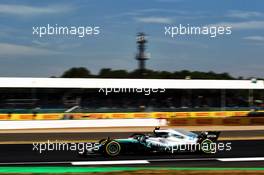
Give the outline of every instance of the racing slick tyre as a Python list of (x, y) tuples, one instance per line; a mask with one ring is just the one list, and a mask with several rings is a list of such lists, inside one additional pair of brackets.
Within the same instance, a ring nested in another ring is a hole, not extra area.
[(106, 156), (115, 157), (113, 156), (118, 156), (120, 154), (121, 150), (121, 145), (117, 142), (113, 140), (112, 141), (108, 141), (110, 142), (105, 143), (104, 152)]
[(212, 154), (216, 153), (216, 145), (215, 145), (216, 143), (209, 139), (206, 139), (202, 141), (201, 144), (201, 151), (204, 153), (208, 154)]

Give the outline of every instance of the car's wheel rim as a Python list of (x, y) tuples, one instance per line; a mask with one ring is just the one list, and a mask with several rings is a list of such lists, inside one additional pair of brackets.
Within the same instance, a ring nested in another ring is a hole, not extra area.
[(115, 144), (111, 144), (109, 147), (109, 152), (113, 154), (116, 154), (114, 153), (118, 152), (118, 146)]
[(213, 143), (210, 139), (206, 139), (201, 143), (202, 149), (202, 151), (205, 153), (214, 153), (214, 151), (211, 147), (211, 146)]
[(113, 142), (112, 142), (107, 145), (107, 149), (106, 150), (108, 154), (112, 156), (117, 155), (118, 155), (120, 151), (120, 147), (119, 143)]

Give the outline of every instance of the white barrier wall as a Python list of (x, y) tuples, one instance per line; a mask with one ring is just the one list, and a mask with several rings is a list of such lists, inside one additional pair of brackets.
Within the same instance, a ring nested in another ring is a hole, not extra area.
[(85, 128), (104, 127), (140, 127), (144, 126), (148, 127), (163, 126), (167, 126), (167, 120), (165, 119), (101, 119), (99, 120), (43, 120), (21, 121), (0, 121), (0, 130), (3, 129), (39, 129), (60, 128)]
[(252, 80), (201, 80), (163, 79), (119, 79), (87, 78), (27, 78), (5, 77), (0, 77), (0, 87), (3, 88), (65, 88), (154, 88), (177, 89), (264, 89), (264, 80), (259, 80), (254, 81)]

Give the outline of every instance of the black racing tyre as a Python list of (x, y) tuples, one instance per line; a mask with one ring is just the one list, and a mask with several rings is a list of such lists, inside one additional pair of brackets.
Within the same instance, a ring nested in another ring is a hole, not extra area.
[(118, 156), (120, 154), (121, 150), (121, 146), (117, 141), (111, 140), (113, 141), (108, 141), (110, 142), (106, 143), (104, 149), (105, 147), (105, 152), (106, 156), (112, 156), (110, 157)]
[(216, 143), (209, 139), (206, 139), (202, 141), (201, 144), (201, 151), (204, 153), (208, 154), (212, 154), (216, 153), (217, 149), (216, 151), (216, 145), (215, 145)]

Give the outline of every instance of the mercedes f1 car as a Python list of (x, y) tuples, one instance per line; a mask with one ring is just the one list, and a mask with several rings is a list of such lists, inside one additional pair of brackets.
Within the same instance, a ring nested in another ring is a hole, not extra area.
[(107, 156), (113, 157), (122, 154), (132, 153), (136, 154), (145, 153), (165, 153), (188, 152), (198, 152), (196, 151), (207, 153), (212, 153), (210, 145), (216, 142), (220, 133), (221, 132), (215, 131), (209, 131), (198, 133), (199, 134), (181, 129), (173, 130), (175, 129), (165, 129), (155, 128), (152, 134), (142, 134), (136, 133), (132, 135), (128, 138), (120, 139), (111, 139), (109, 138), (100, 140), (98, 146), (89, 150), (82, 154), (97, 153)]

